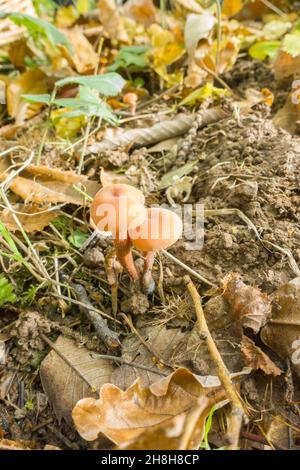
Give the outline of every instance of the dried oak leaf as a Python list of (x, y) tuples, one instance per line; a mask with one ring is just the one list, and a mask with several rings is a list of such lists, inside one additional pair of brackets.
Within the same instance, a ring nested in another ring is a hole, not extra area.
[(152, 0), (130, 0), (125, 3), (122, 9), (122, 14), (125, 16), (130, 18), (134, 20), (138, 23), (140, 23), (147, 27), (156, 22), (158, 15), (158, 11), (154, 4)]
[(96, 396), (95, 391), (99, 389), (104, 383), (110, 382), (110, 377), (114, 367), (110, 361), (92, 358), (88, 350), (84, 348), (78, 348), (74, 342), (70, 339), (60, 336), (55, 343), (55, 345), (65, 359), (62, 359), (53, 349), (47, 356), (41, 364), (40, 373), (41, 381), (45, 392), (50, 402), (53, 406), (56, 416), (60, 422), (63, 417), (67, 422), (71, 422), (71, 412), (78, 400), (88, 395)]
[(211, 401), (217, 403), (220, 399), (220, 383), (216, 377), (213, 386), (207, 386), (207, 377), (196, 376), (184, 368), (179, 368), (169, 376), (156, 382), (149, 387), (142, 388), (139, 379), (124, 391), (112, 384), (106, 384), (101, 387), (99, 399), (85, 398), (79, 401), (73, 409), (72, 416), (78, 432), (85, 440), (91, 441), (96, 439), (100, 433), (104, 433), (107, 437), (117, 444), (125, 444), (141, 435), (144, 431), (167, 421), (184, 412), (191, 410), (198, 402), (200, 398), (209, 396)]
[(280, 80), (292, 76), (300, 71), (300, 56), (294, 57), (287, 52), (281, 50), (277, 57), (273, 66), (274, 71), (276, 80)]
[(266, 354), (257, 346), (255, 344), (249, 337), (243, 336), (242, 342), (241, 349), (245, 357), (246, 362), (249, 367), (254, 370), (260, 369), (267, 375), (279, 376), (282, 372)]
[(300, 376), (300, 362), (299, 358), (300, 336), (300, 277), (297, 277), (288, 283), (280, 287), (274, 294), (272, 298), (272, 322), (268, 323), (261, 331), (261, 340), (274, 351), (283, 359), (290, 359), (296, 373)]
[(252, 329), (256, 334), (266, 322), (271, 313), (271, 302), (268, 296), (260, 291), (256, 286), (247, 286), (238, 275), (234, 273), (230, 273), (222, 280), (223, 296), (230, 306), (231, 312), (236, 320), (240, 321), (243, 327)]
[[(284, 105), (276, 114), (273, 119), (275, 126), (282, 128), (293, 134), (297, 132), (299, 128), (300, 118), (300, 81), (297, 87), (288, 95), (286, 101)], [(297, 84), (297, 81), (294, 82)]]
[[(216, 396), (213, 400), (203, 395), (198, 401), (197, 405), (189, 413), (182, 413), (167, 421), (157, 426), (151, 427), (145, 430), (141, 435), (125, 444), (117, 447), (117, 450), (182, 450), (182, 439), (185, 430), (189, 424), (189, 417), (196, 415), (195, 424), (189, 440), (184, 443), (184, 450), (195, 450), (199, 448), (199, 443), (201, 443), (204, 436), (206, 420), (210, 412), (213, 405), (216, 406)], [(219, 408), (225, 404), (225, 400), (218, 404)], [(220, 394), (220, 400), (222, 395)]]
[[(13, 207), (14, 210), (18, 212), (18, 218), (21, 223), (24, 230), (28, 233), (36, 231), (40, 231), (47, 227), (52, 220), (58, 216), (58, 212), (53, 211), (45, 212), (40, 210), (37, 206), (31, 205), (29, 206), (21, 204), (18, 204)], [(12, 213), (9, 209), (5, 209), (0, 212), (0, 219), (5, 225), (7, 229), (13, 232), (20, 230), (14, 219)]]

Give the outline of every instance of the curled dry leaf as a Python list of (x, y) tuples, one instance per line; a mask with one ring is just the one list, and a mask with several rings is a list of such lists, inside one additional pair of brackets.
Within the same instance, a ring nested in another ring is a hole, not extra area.
[(257, 346), (255, 344), (249, 337), (243, 336), (241, 348), (245, 358), (247, 364), (251, 369), (256, 370), (260, 369), (267, 375), (279, 376), (282, 372), (266, 354)]
[(38, 103), (29, 103), (22, 99), (22, 95), (27, 94), (42, 94), (47, 93), (46, 75), (39, 70), (28, 70), (17, 77), (11, 79), (7, 87), (7, 110), (9, 115), (14, 118), (17, 125), (21, 125), (25, 120), (30, 118), (39, 112), (42, 107), (42, 105)]
[(280, 287), (274, 294), (272, 300), (272, 322), (269, 323), (262, 329), (261, 334), (262, 341), (274, 351), (283, 359), (289, 359), (296, 373), (300, 376), (300, 360), (299, 356), (300, 340), (300, 277), (297, 277), (288, 283)]
[(275, 78), (279, 80), (292, 76), (300, 71), (300, 56), (294, 57), (287, 52), (281, 50), (274, 64), (274, 68)]
[(48, 354), (42, 363), (40, 369), (40, 375), (42, 384), (49, 401), (53, 406), (54, 410), (59, 421), (63, 418), (67, 421), (71, 423), (71, 412), (77, 401), (88, 395), (93, 396), (98, 396), (95, 393), (103, 384), (110, 381), (110, 377), (114, 367), (110, 361), (92, 358), (88, 350), (84, 348), (80, 348), (70, 339), (60, 336), (55, 343), (56, 347), (66, 360), (61, 357), (53, 350)]
[(294, 89), (288, 96), (285, 104), (282, 109), (278, 111), (273, 120), (274, 124), (278, 127), (282, 128), (293, 134), (299, 130), (300, 118), (300, 82), (295, 81)]
[[(100, 188), (100, 185), (84, 176), (78, 175), (71, 171), (65, 171), (45, 166), (39, 166), (29, 165), (22, 173), (14, 178), (8, 186), (11, 190), (27, 202), (32, 202), (40, 204), (59, 203), (70, 203), (78, 205), (86, 204), (87, 202), (82, 192), (83, 192), (93, 197)], [(0, 171), (0, 180), (5, 181), (9, 175), (9, 170), (10, 163), (9, 159), (1, 160)], [(80, 186), (82, 193), (76, 190), (76, 186)]]
[(129, 37), (123, 24), (121, 16), (114, 0), (98, 0), (98, 6), (100, 13), (100, 19), (103, 25), (105, 31), (111, 39), (117, 39), (115, 40), (125, 43), (130, 43)]
[[(21, 223), (24, 230), (28, 233), (36, 231), (40, 231), (44, 229), (53, 219), (57, 217), (58, 212), (54, 211), (47, 211), (49, 212), (42, 211), (36, 206), (28, 206), (21, 204), (16, 204), (13, 208), (17, 213), (18, 218)], [(13, 232), (19, 230), (19, 228), (14, 219), (12, 213), (9, 209), (5, 209), (0, 212), (0, 219), (5, 225), (8, 230)]]
[(99, 60), (98, 55), (94, 50), (92, 46), (88, 40), (78, 27), (71, 30), (64, 31), (73, 47), (73, 51), (72, 55), (65, 46), (62, 50), (64, 56), (68, 61), (71, 66), (80, 74), (86, 74), (91, 71), (95, 70)]
[(80, 435), (85, 439), (89, 441), (95, 440), (100, 433), (104, 433), (108, 438), (118, 444), (125, 444), (141, 435), (146, 430), (165, 422), (184, 412), (191, 410), (197, 403), (200, 398), (209, 396), (212, 404), (224, 399), (218, 386), (207, 386), (201, 377), (194, 375), (185, 368), (179, 368), (169, 376), (156, 382), (149, 387), (142, 388), (138, 380), (124, 391), (112, 384), (106, 384), (101, 387), (99, 399), (87, 398), (80, 400), (74, 408), (72, 414), (75, 425)]
[(268, 296), (260, 291), (256, 286), (247, 286), (237, 274), (232, 273), (229, 274), (222, 280), (223, 296), (228, 302), (233, 315), (236, 320), (240, 321), (243, 327), (252, 329), (256, 334), (266, 322), (271, 313), (271, 302)]
[[(194, 122), (194, 114), (189, 115), (181, 113), (172, 119), (164, 120), (156, 124), (149, 128), (143, 128), (131, 129), (119, 135), (115, 135), (112, 139), (105, 139), (88, 147), (88, 153), (96, 153), (122, 146), (123, 147), (132, 144), (139, 146), (147, 146), (164, 140), (182, 135), (186, 133), (190, 129)], [(228, 116), (226, 112), (219, 107), (215, 107), (205, 111), (203, 114), (203, 126), (207, 125), (211, 123), (220, 121)]]

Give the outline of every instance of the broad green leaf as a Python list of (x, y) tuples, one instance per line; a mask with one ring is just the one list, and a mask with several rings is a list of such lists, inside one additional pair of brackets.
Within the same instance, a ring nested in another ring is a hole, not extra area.
[(289, 54), (294, 58), (300, 55), (300, 31), (296, 30), (293, 34), (288, 34), (284, 37), (282, 45), (282, 49), (283, 51), (288, 53)]
[(125, 68), (127, 69), (134, 66), (140, 69), (144, 69), (147, 65), (147, 60), (146, 62), (145, 54), (149, 51), (150, 47), (140, 46), (123, 46), (120, 50), (115, 59), (115, 61), (112, 65), (108, 67), (108, 70), (112, 72), (117, 70), (121, 68)]
[(90, 89), (84, 86), (80, 86), (79, 93), (79, 98), (70, 98), (58, 99), (54, 101), (55, 104), (62, 107), (71, 108), (73, 111), (68, 111), (59, 117), (69, 117), (90, 116), (94, 116), (101, 117), (105, 120), (109, 122), (114, 124), (117, 122), (117, 118), (114, 114), (110, 107), (96, 94)]
[(260, 41), (251, 46), (248, 52), (251, 57), (254, 58), (261, 60), (265, 60), (268, 56), (271, 60), (274, 60), (281, 46), (281, 42), (279, 41)]
[(68, 238), (68, 240), (74, 247), (79, 248), (83, 245), (88, 238), (89, 236), (89, 234), (83, 232), (78, 229), (77, 228)]
[(4, 304), (13, 303), (16, 301), (16, 297), (14, 293), (14, 289), (13, 285), (9, 282), (3, 274), (1, 274), (0, 277), (0, 307), (4, 305)]
[(49, 94), (38, 94), (34, 95), (26, 94), (21, 97), (26, 101), (33, 103), (40, 103), (48, 105), (50, 104), (51, 98)]
[(77, 84), (85, 86), (95, 90), (106, 96), (114, 96), (120, 93), (125, 84), (125, 80), (118, 74), (114, 72), (96, 76), (75, 76), (66, 78), (58, 81), (56, 84), (57, 87), (62, 87), (66, 85), (73, 84)]
[(31, 34), (39, 34), (46, 37), (50, 42), (53, 46), (60, 44), (66, 46), (70, 53), (73, 54), (73, 48), (71, 44), (65, 35), (59, 30), (55, 26), (48, 22), (39, 18), (32, 17), (28, 15), (16, 12), (12, 13), (3, 12), (0, 12), (0, 17), (8, 17), (17, 25), (26, 27)]
[(181, 177), (189, 174), (197, 163), (197, 161), (193, 161), (179, 168), (173, 170), (164, 175), (160, 182), (159, 187), (159, 189), (164, 189), (172, 185), (176, 179), (181, 178)]

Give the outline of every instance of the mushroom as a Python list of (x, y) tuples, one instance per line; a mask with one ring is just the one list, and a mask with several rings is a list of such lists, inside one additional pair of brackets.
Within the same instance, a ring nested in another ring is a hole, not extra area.
[(91, 206), (91, 225), (101, 231), (113, 233), (116, 255), (120, 263), (127, 271), (134, 281), (139, 281), (139, 276), (131, 252), (131, 241), (128, 235), (128, 230), (132, 230), (142, 224), (146, 217), (146, 210), (144, 206), (145, 199), (143, 193), (135, 187), (125, 184), (112, 184), (102, 188), (96, 195)]
[(182, 234), (183, 226), (181, 219), (177, 214), (167, 209), (161, 208), (151, 208), (147, 210), (147, 217), (139, 227), (133, 228), (128, 231), (132, 243), (135, 247), (144, 252), (145, 257), (143, 277), (143, 284), (145, 291), (149, 294), (153, 292), (155, 285), (152, 275), (152, 270), (156, 252), (162, 249), (166, 249), (175, 243), (179, 239)]

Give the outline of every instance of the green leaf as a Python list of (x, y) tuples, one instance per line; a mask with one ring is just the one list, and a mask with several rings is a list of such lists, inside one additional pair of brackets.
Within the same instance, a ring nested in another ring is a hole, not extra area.
[(187, 105), (193, 106), (196, 102), (203, 102), (209, 99), (214, 98), (218, 98), (231, 95), (229, 91), (223, 88), (218, 88), (212, 85), (212, 83), (208, 83), (203, 86), (197, 89), (191, 93), (180, 102), (178, 106)]
[(31, 103), (40, 103), (44, 104), (49, 105), (51, 100), (51, 96), (48, 94), (32, 94), (34, 95), (29, 94), (25, 94), (21, 97), (26, 101), (27, 101)]
[(112, 65), (108, 67), (108, 70), (112, 72), (117, 70), (121, 68), (125, 68), (127, 69), (133, 66), (137, 67), (139, 69), (143, 69), (147, 66), (147, 62), (145, 56), (145, 54), (149, 51), (150, 47), (140, 46), (123, 46), (120, 50), (115, 59), (115, 61)]
[(88, 234), (83, 232), (78, 229), (77, 229), (68, 237), (68, 241), (75, 247), (79, 249), (85, 242), (88, 238), (89, 236)]
[(66, 46), (70, 53), (73, 54), (73, 48), (71, 44), (65, 35), (59, 30), (55, 26), (48, 22), (39, 18), (32, 17), (28, 15), (16, 12), (14, 13), (10, 13), (1, 11), (0, 14), (0, 18), (8, 17), (17, 25), (26, 27), (31, 34), (39, 34), (45, 37), (49, 40), (51, 44), (55, 46), (59, 44)]
[(13, 285), (9, 282), (3, 274), (1, 274), (0, 277), (0, 306), (3, 306), (4, 304), (13, 303), (16, 301), (16, 297), (14, 293), (14, 289)]
[(300, 31), (295, 31), (294, 33), (290, 34), (288, 34), (284, 37), (282, 45), (282, 49), (283, 51), (288, 53), (289, 54), (294, 58), (300, 55)]
[(183, 176), (187, 175), (193, 170), (194, 166), (198, 163), (197, 161), (193, 161), (179, 168), (173, 170), (165, 174), (161, 180), (159, 185), (159, 189), (164, 189), (172, 185), (176, 179), (180, 178)]
[(251, 46), (248, 52), (251, 57), (257, 59), (264, 61), (268, 56), (271, 60), (274, 60), (279, 50), (281, 45), (281, 41), (260, 41)]
[(68, 108), (72, 108), (72, 111), (68, 111), (59, 117), (67, 117), (90, 116), (96, 116), (101, 117), (105, 120), (113, 124), (117, 123), (117, 118), (114, 114), (111, 108), (96, 94), (90, 89), (82, 85), (79, 90), (79, 98), (70, 98), (58, 99), (53, 102), (57, 105)]
[(77, 84), (82, 85), (95, 90), (106, 96), (114, 96), (120, 93), (123, 88), (125, 84), (125, 80), (117, 73), (108, 73), (103, 75), (93, 76), (76, 76), (70, 77), (60, 80), (56, 83), (56, 87), (62, 87), (66, 85), (73, 84)]

